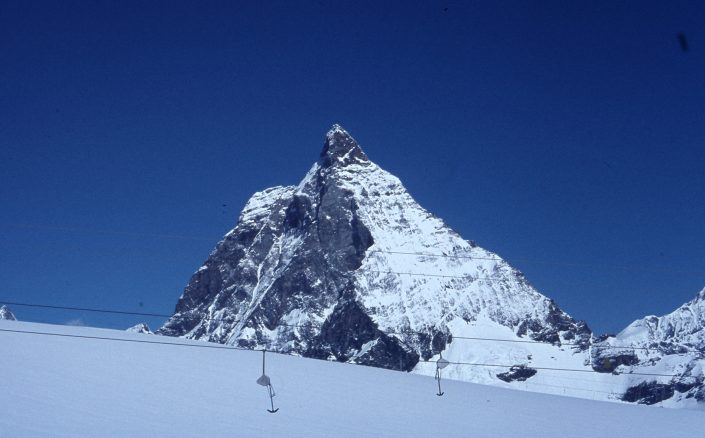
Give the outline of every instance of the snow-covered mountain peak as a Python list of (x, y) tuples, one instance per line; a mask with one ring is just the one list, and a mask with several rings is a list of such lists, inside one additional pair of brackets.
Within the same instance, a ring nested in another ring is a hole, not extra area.
[(508, 330), (516, 336), (556, 345), (566, 342), (586, 348), (591, 334), (585, 323), (577, 322), (529, 285), (522, 274), (493, 253), (468, 242), (416, 202), (399, 179), (369, 161), (357, 142), (338, 124), (327, 133), (321, 159), (316, 162), (297, 187), (277, 187), (256, 193), (247, 203), (235, 228), (220, 242), (207, 261), (197, 270), (177, 305), (177, 312), (164, 326), (160, 333), (298, 353), (310, 357), (326, 358), (408, 370), (420, 361), (443, 351), (454, 335), (473, 336), (475, 322), (485, 317), (500, 330)]
[(1, 306), (0, 307), (0, 320), (11, 320), (13, 321), (17, 319), (7, 306), (3, 305)]
[[(689, 403), (695, 400), (700, 403), (705, 402), (705, 377), (703, 373), (705, 354), (705, 303), (702, 290), (694, 299), (684, 304), (672, 312), (662, 316), (647, 316), (632, 323), (614, 337), (608, 337), (594, 344), (591, 352), (593, 368), (601, 372), (621, 371), (629, 374), (633, 373), (625, 387), (621, 400), (651, 404), (668, 399), (675, 405), (679, 403)], [(637, 377), (643, 372), (646, 377)]]
[(151, 334), (153, 333), (150, 329), (146, 323), (140, 323), (138, 324), (126, 329), (127, 332), (143, 334)]
[(338, 124), (334, 124), (328, 132), (327, 132), (323, 149), (320, 155), (320, 163), (322, 167), (335, 166), (345, 166), (352, 163), (361, 163), (368, 162), (368, 158), (358, 144), (348, 132)]
[(666, 352), (681, 351), (685, 349), (694, 349), (705, 353), (705, 289), (698, 293), (694, 299), (684, 304), (672, 312), (659, 317), (651, 315), (635, 321), (616, 336), (617, 340), (642, 345), (657, 345)]

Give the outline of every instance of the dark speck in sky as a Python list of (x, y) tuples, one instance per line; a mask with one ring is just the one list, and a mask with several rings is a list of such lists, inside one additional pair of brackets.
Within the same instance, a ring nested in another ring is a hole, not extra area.
[(682, 51), (683, 49), (683, 52), (687, 52), (689, 49), (689, 47), (687, 39), (685, 33), (681, 32), (677, 35)]

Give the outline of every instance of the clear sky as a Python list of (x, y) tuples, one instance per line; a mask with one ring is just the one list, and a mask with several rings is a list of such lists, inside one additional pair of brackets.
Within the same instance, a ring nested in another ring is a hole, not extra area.
[[(5, 0), (0, 5), (0, 300), (171, 313), (185, 283), (235, 221), (250, 194), (270, 186), (297, 183), (317, 158), (327, 129), (337, 121), (353, 134), (373, 161), (398, 176), (418, 201), (465, 237), (511, 261), (542, 292), (599, 333), (618, 331), (637, 317), (670, 312), (705, 286), (705, 4), (701, 2), (357, 1), (279, 2), (38, 2)], [(143, 320), (158, 328), (161, 319), (11, 307), (18, 319), (123, 328)], [(684, 50), (676, 35), (683, 31), (689, 48)]]

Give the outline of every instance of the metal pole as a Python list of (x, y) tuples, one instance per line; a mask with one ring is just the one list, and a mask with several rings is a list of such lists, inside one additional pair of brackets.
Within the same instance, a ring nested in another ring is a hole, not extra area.
[(271, 411), (269, 412), (273, 413), (276, 412), (273, 405), (273, 391), (271, 385), (269, 385), (269, 391), (271, 407)]

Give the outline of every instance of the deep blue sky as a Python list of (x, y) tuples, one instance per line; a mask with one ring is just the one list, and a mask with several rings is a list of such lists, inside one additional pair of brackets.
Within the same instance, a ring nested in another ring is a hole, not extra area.
[[(183, 287), (222, 235), (234, 225), (240, 209), (253, 192), (274, 185), (297, 183), (317, 158), (325, 132), (334, 121), (348, 128), (375, 162), (400, 177), (416, 200), (466, 237), (504, 257), (520, 269), (539, 290), (599, 332), (613, 332), (645, 314), (665, 314), (691, 298), (705, 285), (705, 6), (699, 2), (396, 2), (275, 2), (26, 2), (2, 1), (0, 13), (0, 300), (171, 313)], [(144, 320), (157, 327), (160, 319), (12, 308), (20, 319), (61, 323), (74, 320), (90, 325), (122, 328)], [(685, 32), (690, 50), (683, 52), (675, 35)]]

